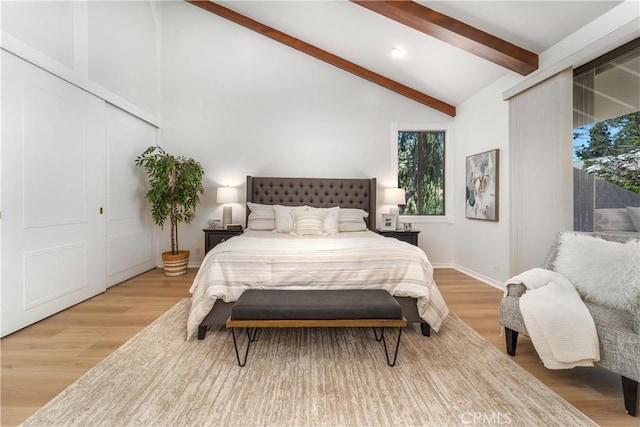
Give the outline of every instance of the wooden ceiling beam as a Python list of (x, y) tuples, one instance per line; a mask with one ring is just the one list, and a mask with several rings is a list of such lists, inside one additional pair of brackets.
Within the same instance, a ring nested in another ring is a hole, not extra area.
[(185, 1), (254, 31), (302, 52), (388, 89), (429, 107), (453, 117), (456, 115), (456, 107), (449, 104), (374, 72), (314, 46), (229, 9), (207, 0), (185, 0)]
[(405, 25), (499, 65), (525, 76), (538, 69), (538, 55), (441, 13), (410, 0), (374, 0), (351, 0), (352, 2), (395, 21)]

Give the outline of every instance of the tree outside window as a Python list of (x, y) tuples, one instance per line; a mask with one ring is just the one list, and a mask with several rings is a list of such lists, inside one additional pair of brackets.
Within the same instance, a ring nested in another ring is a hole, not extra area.
[(582, 169), (621, 187), (640, 194), (640, 111), (629, 114), (612, 118), (574, 129), (574, 156), (583, 162)]
[(398, 187), (405, 189), (406, 197), (406, 206), (400, 206), (400, 214), (409, 215), (445, 215), (445, 200), (444, 196), (445, 182), (445, 131), (398, 131)]

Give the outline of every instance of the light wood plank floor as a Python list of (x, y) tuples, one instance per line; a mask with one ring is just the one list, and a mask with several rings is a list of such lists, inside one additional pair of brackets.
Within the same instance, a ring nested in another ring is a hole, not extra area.
[[(176, 278), (168, 278), (158, 268), (109, 289), (104, 293), (2, 339), (1, 344), (1, 426), (13, 426), (19, 424), (56, 395), (183, 298), (189, 297), (188, 290), (196, 271), (191, 269), (187, 275)], [(600, 425), (640, 427), (640, 419), (625, 415), (619, 376), (600, 368), (585, 368), (566, 371), (549, 371), (542, 366), (528, 337), (520, 337), (515, 361)], [(498, 321), (498, 306), (503, 292), (452, 269), (438, 269), (435, 274), (436, 280), (448, 304), (464, 321), (504, 352), (504, 344)]]

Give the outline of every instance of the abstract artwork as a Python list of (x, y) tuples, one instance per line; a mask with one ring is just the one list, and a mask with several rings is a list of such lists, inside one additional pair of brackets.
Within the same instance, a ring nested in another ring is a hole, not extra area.
[(466, 157), (466, 193), (465, 214), (466, 218), (494, 221), (498, 221), (499, 207), (499, 149), (492, 150)]

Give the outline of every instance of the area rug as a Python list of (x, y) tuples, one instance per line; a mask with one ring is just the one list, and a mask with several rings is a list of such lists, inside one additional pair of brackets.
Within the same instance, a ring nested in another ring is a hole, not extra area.
[(246, 367), (240, 368), (237, 364), (230, 332), (221, 328), (209, 332), (203, 341), (184, 341), (189, 300), (185, 299), (79, 379), (22, 424), (32, 426), (396, 426), (457, 426), (461, 425), (560, 426), (595, 425), (592, 421), (498, 350), (452, 313), (446, 320), (439, 333), (424, 338), (417, 328), (405, 328), (396, 367), (387, 366), (381, 344), (376, 342), (370, 329), (263, 329), (251, 349)]

